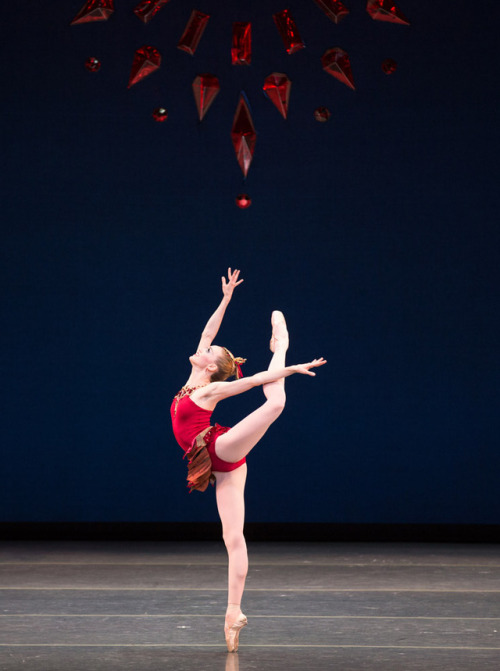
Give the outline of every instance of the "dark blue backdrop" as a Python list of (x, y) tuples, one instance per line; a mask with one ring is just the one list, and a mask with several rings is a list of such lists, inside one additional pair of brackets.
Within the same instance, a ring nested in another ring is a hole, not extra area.
[[(115, 13), (108, 22), (68, 27), (83, 0), (28, 1), (2, 7), (2, 111), (3, 161), (1, 247), (2, 477), (0, 512), (2, 521), (173, 521), (217, 519), (213, 493), (188, 495), (184, 485), (185, 465), (171, 434), (168, 415), (169, 400), (188, 376), (188, 361), (203, 325), (220, 299), (220, 277), (228, 265), (241, 268), (245, 281), (231, 304), (218, 341), (248, 359), (247, 375), (268, 366), (269, 313), (276, 307), (287, 313), (291, 334), (290, 362), (322, 355), (330, 362), (315, 377), (288, 380), (288, 408), (250, 456), (246, 514), (250, 521), (389, 523), (499, 523), (499, 398), (498, 61), (497, 36), (500, 14), (496, 0), (398, 4), (413, 24), (407, 27), (372, 21), (362, 0), (346, 0), (352, 14), (336, 27), (310, 0), (236, 2), (207, 0), (195, 6), (212, 17), (194, 58), (175, 48), (193, 5), (173, 0), (146, 27), (131, 13), (137, 0), (117, 0)], [(241, 89), (248, 94), (258, 135), (255, 157), (245, 186), (228, 135)], [(251, 67), (231, 67), (229, 56), (231, 23), (240, 20), (253, 21), (254, 55)], [(262, 80), (273, 71), (286, 72), (293, 81), (289, 119), (285, 122), (261, 92)], [(198, 123), (190, 85), (196, 74), (208, 71), (219, 76), (223, 88), (204, 121)], [(352, 91), (321, 71), (320, 56), (330, 46), (341, 46), (350, 53), (357, 90)], [(164, 54), (162, 69), (127, 91), (133, 52), (144, 44), (153, 44)], [(270, 16), (286, 7), (291, 8), (308, 48), (287, 56)], [(263, 400), (260, 389), (219, 406), (215, 420), (230, 424)], [(311, 112), (319, 105), (329, 105), (334, 116), (327, 124), (316, 123)], [(238, 211), (233, 198), (244, 189), (254, 198), (251, 209)], [(398, 60), (398, 72), (386, 77), (379, 66), (386, 56)], [(160, 104), (170, 110), (167, 123), (154, 123), (150, 112)], [(101, 71), (90, 75), (82, 65), (89, 55), (101, 58)]]

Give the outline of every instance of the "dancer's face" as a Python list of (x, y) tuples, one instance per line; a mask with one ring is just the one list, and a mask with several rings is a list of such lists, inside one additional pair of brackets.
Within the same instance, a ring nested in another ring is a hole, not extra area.
[(216, 362), (218, 358), (222, 352), (222, 348), (218, 346), (214, 345), (207, 348), (203, 348), (199, 350), (194, 354), (189, 357), (191, 364), (196, 366), (202, 368), (217, 366)]

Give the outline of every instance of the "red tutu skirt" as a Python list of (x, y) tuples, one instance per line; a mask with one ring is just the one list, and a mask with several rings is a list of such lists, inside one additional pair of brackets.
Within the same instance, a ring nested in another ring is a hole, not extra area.
[(218, 436), (229, 431), (229, 427), (223, 427), (217, 424), (214, 426), (210, 426), (205, 429), (196, 436), (190, 449), (186, 451), (184, 456), (188, 458), (188, 470), (187, 481), (190, 492), (197, 490), (202, 492), (206, 490), (209, 483), (214, 484), (215, 478), (212, 472), (212, 460), (208, 450), (208, 446), (215, 441)]

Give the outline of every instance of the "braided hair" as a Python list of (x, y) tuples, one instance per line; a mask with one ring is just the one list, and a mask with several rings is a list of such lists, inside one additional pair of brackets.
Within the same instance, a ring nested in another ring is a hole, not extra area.
[(246, 359), (239, 357), (234, 357), (232, 353), (227, 348), (223, 347), (222, 350), (222, 354), (217, 358), (216, 362), (218, 370), (210, 376), (210, 382), (223, 381), (234, 375), (238, 379), (243, 377), (240, 366), (247, 361)]

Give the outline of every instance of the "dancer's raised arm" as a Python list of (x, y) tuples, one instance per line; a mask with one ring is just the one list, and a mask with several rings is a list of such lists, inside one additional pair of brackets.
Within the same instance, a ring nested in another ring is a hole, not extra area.
[(222, 287), (223, 297), (219, 305), (208, 321), (203, 330), (198, 346), (198, 350), (209, 347), (212, 343), (218, 332), (227, 307), (232, 297), (234, 288), (244, 281), (243, 279), (239, 280), (240, 270), (236, 269), (233, 271), (228, 267), (228, 281), (223, 275), (222, 280)]
[(315, 376), (315, 373), (309, 369), (321, 366), (327, 363), (324, 358), (319, 358), (307, 363), (287, 366), (279, 369), (260, 372), (253, 375), (229, 382), (215, 382), (208, 385), (203, 389), (198, 391), (198, 398), (208, 401), (217, 402), (225, 398), (243, 393), (255, 387), (270, 383), (297, 373)]

